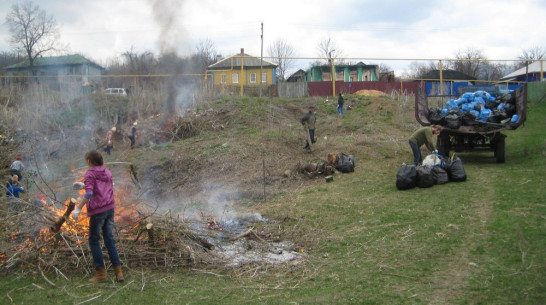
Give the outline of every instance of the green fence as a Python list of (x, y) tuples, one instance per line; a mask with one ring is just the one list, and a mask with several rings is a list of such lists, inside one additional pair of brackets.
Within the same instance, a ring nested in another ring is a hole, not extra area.
[(546, 82), (531, 82), (533, 83), (528, 83), (528, 101), (531, 102), (546, 102)]

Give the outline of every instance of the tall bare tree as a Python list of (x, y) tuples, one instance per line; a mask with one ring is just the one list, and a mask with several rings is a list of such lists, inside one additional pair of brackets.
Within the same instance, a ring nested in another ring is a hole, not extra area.
[[(327, 61), (330, 65), (330, 58), (338, 59), (343, 57), (343, 52), (336, 44), (335, 40), (329, 36), (327, 36), (319, 42), (318, 46), (317, 46), (319, 57), (323, 57), (328, 58)], [(334, 61), (337, 63), (343, 63), (342, 59)]]
[(10, 65), (15, 64), (21, 60), (20, 56), (17, 53), (13, 52), (4, 51), (0, 52), (0, 68), (2, 68)]
[(459, 72), (461, 72), (473, 77), (479, 78), (481, 70), (487, 62), (487, 58), (483, 54), (482, 50), (469, 47), (469, 48), (458, 50), (455, 55), (455, 60), (448, 62), (448, 67)]
[(31, 67), (33, 67), (36, 58), (50, 51), (54, 51), (59, 37), (59, 31), (56, 20), (51, 16), (47, 15), (45, 11), (41, 9), (31, 1), (25, 1), (22, 3), (13, 5), (10, 12), (6, 16), (6, 22), (9, 28), (11, 34), (10, 43), (15, 47), (25, 53)]
[(420, 62), (414, 61), (412, 62), (411, 62), (408, 68), (410, 70), (405, 70), (401, 77), (405, 78), (416, 79), (423, 78), (424, 75), (433, 70), (437, 70), (439, 69), (438, 65), (440, 65), (436, 62), (432, 61), (424, 62)]
[(206, 39), (201, 41), (197, 44), (195, 53), (191, 57), (192, 66), (193, 66), (192, 72), (197, 73), (205, 73), (209, 65), (213, 64), (217, 59), (219, 55), (216, 49), (214, 43), (210, 39)]
[(501, 63), (485, 62), (480, 72), (479, 79), (486, 80), (499, 80), (504, 74), (508, 73), (507, 65), (505, 63)]
[(520, 61), (514, 64), (514, 68), (517, 69), (521, 68), (525, 66), (534, 61), (544, 59), (546, 58), (546, 47), (535, 46), (530, 48), (522, 50), (522, 54), (517, 57)]
[(276, 71), (278, 81), (286, 81), (286, 71), (292, 66), (293, 62), (292, 58), (295, 52), (294, 48), (290, 45), (283, 39), (276, 39), (268, 48), (269, 57), (270, 55), (273, 59), (271, 60), (278, 65)]

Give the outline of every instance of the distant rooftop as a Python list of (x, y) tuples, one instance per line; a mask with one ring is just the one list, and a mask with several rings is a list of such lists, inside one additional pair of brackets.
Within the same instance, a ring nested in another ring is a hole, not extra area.
[[(46, 57), (39, 57), (34, 60), (34, 67), (39, 67), (61, 65), (74, 65), (85, 64), (94, 65), (102, 69), (102, 67), (90, 60), (79, 54), (75, 54), (73, 55), (56, 56)], [(9, 66), (4, 69), (22, 69), (30, 67), (30, 63), (27, 59), (23, 61)]]

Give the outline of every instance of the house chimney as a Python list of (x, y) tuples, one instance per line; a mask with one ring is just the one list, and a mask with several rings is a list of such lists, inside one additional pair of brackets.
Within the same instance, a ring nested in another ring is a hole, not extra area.
[(241, 55), (245, 54), (244, 53), (244, 48), (241, 48)]

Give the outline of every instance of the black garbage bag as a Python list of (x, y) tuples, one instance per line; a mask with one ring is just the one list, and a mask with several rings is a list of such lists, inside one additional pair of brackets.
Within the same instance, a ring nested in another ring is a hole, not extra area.
[(507, 116), (507, 117), (511, 117), (516, 113), (516, 109), (515, 105), (510, 103), (506, 103), (504, 109)]
[(444, 125), (445, 125), (445, 118), (442, 114), (440, 109), (436, 107), (434, 107), (429, 109), (429, 114), (428, 119), (431, 124)]
[(432, 173), (433, 179), (435, 184), (444, 184), (449, 182), (449, 180), (448, 173), (442, 168), (438, 166), (434, 166), (432, 169)]
[(445, 127), (451, 129), (458, 129), (461, 125), (461, 121), (460, 117), (456, 114), (450, 114), (445, 117), (446, 124)]
[(347, 155), (343, 153), (342, 152), (339, 156), (338, 165), (337, 163), (336, 169), (341, 172), (344, 173), (354, 172), (355, 162), (355, 158), (351, 155)]
[(500, 104), (499, 103), (497, 100), (493, 101), (490, 100), (486, 101), (485, 107), (492, 110), (498, 108), (496, 107)]
[(431, 187), (434, 185), (434, 178), (432, 172), (432, 168), (434, 167), (428, 166), (418, 166), (416, 167), (417, 177), (417, 186), (422, 188), (426, 188)]
[(511, 103), (515, 102), (515, 95), (511, 94), (504, 94), (499, 98), (500, 102), (505, 103)]
[(396, 186), (398, 190), (405, 190), (413, 188), (416, 186), (417, 178), (416, 166), (414, 165), (407, 165), (403, 164), (398, 170), (396, 177)]
[(447, 162), (445, 166), (445, 168), (448, 174), (449, 180), (450, 181), (458, 182), (465, 181), (467, 177), (463, 165), (462, 161), (459, 157), (455, 157), (454, 159)]
[(469, 112), (465, 112), (461, 117), (461, 124), (464, 126), (473, 126), (479, 124), (478, 120), (477, 122), (477, 117), (473, 114)]

